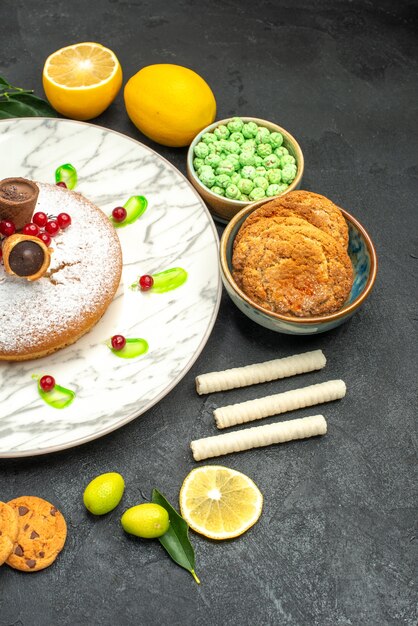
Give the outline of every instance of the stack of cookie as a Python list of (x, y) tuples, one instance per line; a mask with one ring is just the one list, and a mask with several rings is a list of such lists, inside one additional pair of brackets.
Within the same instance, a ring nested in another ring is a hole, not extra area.
[(4, 563), (15, 569), (25, 572), (32, 572), (42, 570), (53, 563), (64, 546), (67, 533), (67, 527), (63, 515), (51, 504), (45, 500), (34, 496), (21, 496), (6, 503), (0, 502), (0, 566)]
[(294, 191), (266, 203), (251, 213), (242, 225), (235, 238), (232, 262), (234, 279), (242, 291), (259, 306), (279, 314), (300, 317), (311, 317), (332, 313), (340, 309), (349, 296), (353, 281), (353, 268), (347, 252), (348, 240), (348, 227), (341, 211), (333, 202), (321, 195), (305, 191)]

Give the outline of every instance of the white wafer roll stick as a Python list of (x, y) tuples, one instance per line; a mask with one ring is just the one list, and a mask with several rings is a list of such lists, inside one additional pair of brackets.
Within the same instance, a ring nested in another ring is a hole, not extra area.
[(322, 350), (316, 350), (297, 355), (232, 369), (204, 374), (196, 377), (196, 389), (198, 394), (203, 394), (246, 386), (291, 376), (316, 370), (323, 368), (326, 363), (326, 358)]
[(333, 380), (253, 400), (218, 408), (214, 411), (214, 415), (217, 427), (220, 429), (236, 425), (298, 409), (339, 399), (345, 396), (346, 392), (346, 386), (343, 380)]
[(209, 458), (269, 445), (279, 443), (321, 435), (327, 433), (327, 424), (323, 415), (317, 415), (268, 425), (249, 428), (240, 431), (236, 431), (197, 440), (191, 442), (191, 447), (194, 459), (198, 461)]

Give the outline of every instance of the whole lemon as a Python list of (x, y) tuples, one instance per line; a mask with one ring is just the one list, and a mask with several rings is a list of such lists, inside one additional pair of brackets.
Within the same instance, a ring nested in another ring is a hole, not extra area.
[(168, 512), (160, 505), (152, 503), (145, 503), (130, 508), (122, 515), (121, 522), (123, 528), (127, 533), (144, 538), (156, 538), (161, 536), (168, 531), (170, 522)]
[(216, 113), (216, 102), (213, 92), (203, 78), (188, 68), (172, 64), (155, 64), (143, 68), (130, 79), (125, 86), (124, 95), (127, 112), (131, 120), (143, 134), (160, 144), (172, 147), (181, 147), (189, 145), (197, 133), (214, 121)]
[(84, 491), (83, 498), (84, 503), (88, 511), (96, 515), (102, 515), (107, 513), (114, 509), (119, 503), (123, 495), (125, 485), (123, 477), (119, 473), (113, 472), (109, 472), (98, 476), (89, 483)]

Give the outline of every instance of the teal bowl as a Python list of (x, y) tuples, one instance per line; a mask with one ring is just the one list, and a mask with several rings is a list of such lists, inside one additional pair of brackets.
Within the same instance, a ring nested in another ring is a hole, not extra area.
[(377, 271), (377, 258), (374, 246), (370, 237), (362, 225), (344, 209), (340, 209), (348, 225), (349, 233), (348, 253), (352, 262), (354, 273), (354, 281), (349, 297), (341, 309), (333, 313), (319, 316), (307, 317), (299, 317), (283, 315), (270, 311), (253, 302), (238, 286), (235, 282), (232, 275), (232, 256), (234, 239), (241, 226), (250, 213), (270, 199), (250, 204), (234, 216), (225, 229), (222, 236), (220, 246), (220, 261), (221, 277), (226, 290), (235, 305), (252, 320), (262, 326), (276, 332), (295, 335), (312, 335), (328, 331), (346, 322), (356, 312), (369, 296), (375, 282)]

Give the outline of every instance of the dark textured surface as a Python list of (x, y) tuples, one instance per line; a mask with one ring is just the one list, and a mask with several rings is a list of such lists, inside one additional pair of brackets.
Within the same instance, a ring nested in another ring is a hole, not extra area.
[[(275, 334), (253, 324), (224, 296), (213, 334), (196, 364), (170, 395), (137, 421), (98, 441), (60, 454), (0, 464), (0, 500), (31, 493), (49, 499), (61, 509), (70, 524), (67, 546), (55, 565), (42, 572), (26, 576), (4, 566), (0, 570), (0, 626), (151, 624), (236, 625), (246, 624), (319, 626), (416, 624), (418, 617), (414, 581), (416, 558), (416, 396), (418, 220), (417, 215), (417, 9), (413, 2), (276, 1), (251, 3), (247, 1), (182, 2), (105, 0), (68, 2), (3, 0), (0, 5), (0, 74), (19, 86), (34, 87), (41, 96), (41, 71), (46, 55), (64, 45), (85, 40), (97, 40), (117, 52), (127, 79), (145, 64), (169, 61), (193, 68), (206, 78), (216, 94), (219, 118), (233, 114), (252, 115), (277, 121), (299, 139), (307, 161), (303, 187), (324, 194), (353, 213), (368, 228), (377, 248), (380, 266), (376, 288), (362, 310), (345, 326), (317, 338), (296, 338)], [(191, 439), (216, 433), (211, 412), (216, 407), (340, 376), (347, 382), (348, 394), (341, 402), (322, 407), (330, 425), (327, 437), (237, 454), (218, 460), (251, 476), (265, 495), (265, 508), (259, 523), (245, 535), (227, 543), (215, 543), (193, 535), (201, 586), (168, 559), (157, 542), (145, 542), (125, 536), (118, 525), (121, 512), (157, 487), (175, 504), (183, 477), (195, 466), (187, 445)], [(325, 371), (241, 390), (197, 397), (193, 383), (195, 374), (287, 355), (321, 347), (329, 360)], [(84, 511), (80, 494), (93, 475), (113, 470), (122, 472), (128, 486), (121, 506), (104, 518), (95, 520)], [(126, 117), (122, 95), (96, 122), (144, 141), (185, 172), (185, 151), (159, 147), (140, 135)]]

